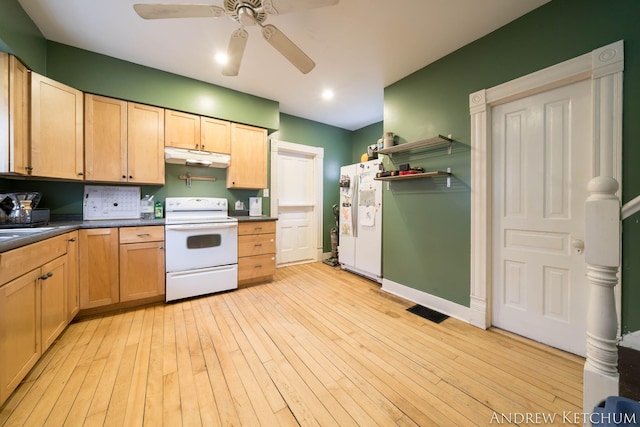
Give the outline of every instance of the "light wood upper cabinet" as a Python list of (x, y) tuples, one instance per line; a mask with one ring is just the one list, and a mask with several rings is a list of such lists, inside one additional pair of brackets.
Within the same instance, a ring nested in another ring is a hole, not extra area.
[(231, 126), (231, 159), (229, 167), (227, 169), (227, 188), (261, 189), (267, 187), (267, 131), (265, 129), (234, 123)]
[(194, 150), (201, 150), (200, 145), (201, 125), (200, 116), (167, 109), (165, 111), (165, 146)]
[(231, 124), (227, 121), (181, 112), (170, 110), (165, 110), (165, 146), (187, 149), (228, 154), (230, 153), (230, 146)]
[(31, 72), (31, 151), (31, 176), (46, 177), (76, 180), (82, 180), (84, 175), (83, 132), (83, 92), (33, 72)]
[(149, 184), (164, 184), (164, 109), (96, 95), (85, 94), (85, 162), (86, 180), (91, 181), (119, 182)]
[(201, 117), (201, 149), (205, 151), (228, 154), (230, 154), (231, 150), (230, 146), (231, 142), (231, 123), (227, 121), (206, 117)]
[(119, 299), (119, 291), (118, 228), (99, 228), (97, 229), (80, 229), (79, 259), (80, 263), (80, 309), (92, 308), (117, 303)]
[(127, 158), (127, 101), (90, 94), (85, 94), (85, 124), (84, 128), (85, 134), (85, 179), (92, 181), (127, 182), (128, 173)]
[(29, 157), (29, 71), (15, 56), (0, 52), (0, 173), (12, 173), (24, 175), (28, 175)]
[(164, 121), (164, 109), (147, 105), (132, 103), (128, 103), (128, 182), (137, 183), (164, 184), (165, 165), (164, 154), (164, 140), (165, 136)]

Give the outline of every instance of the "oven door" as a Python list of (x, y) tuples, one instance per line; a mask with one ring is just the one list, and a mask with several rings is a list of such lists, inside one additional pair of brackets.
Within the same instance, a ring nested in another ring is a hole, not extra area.
[(165, 225), (166, 250), (166, 272), (182, 271), (234, 264), (237, 264), (237, 233), (238, 227), (236, 222), (227, 222), (223, 223)]

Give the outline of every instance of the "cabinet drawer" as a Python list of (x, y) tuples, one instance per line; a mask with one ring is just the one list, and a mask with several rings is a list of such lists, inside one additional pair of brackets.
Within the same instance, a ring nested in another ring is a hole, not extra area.
[(246, 235), (238, 236), (238, 256), (242, 257), (267, 254), (275, 254), (275, 233), (270, 234)]
[(12, 279), (17, 277), (54, 259), (65, 254), (67, 250), (67, 242), (68, 238), (66, 234), (51, 238), (9, 251), (0, 254), (0, 284), (5, 283)]
[(267, 276), (273, 276), (275, 273), (276, 264), (275, 263), (275, 255), (260, 255), (258, 256), (239, 258), (238, 261), (238, 280), (241, 281)]
[(140, 243), (154, 241), (164, 241), (164, 227), (160, 226), (140, 226), (138, 227), (121, 227), (119, 233), (119, 240), (120, 244), (133, 243)]
[(238, 235), (259, 234), (267, 234), (276, 232), (276, 225), (275, 221), (260, 221), (256, 222), (252, 221), (246, 222), (240, 222), (238, 228)]

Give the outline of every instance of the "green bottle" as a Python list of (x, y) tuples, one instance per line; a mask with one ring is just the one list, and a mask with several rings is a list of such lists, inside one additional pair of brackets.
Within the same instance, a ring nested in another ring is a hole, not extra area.
[(154, 215), (156, 219), (160, 219), (163, 218), (163, 206), (162, 202), (158, 201), (156, 201), (155, 204)]

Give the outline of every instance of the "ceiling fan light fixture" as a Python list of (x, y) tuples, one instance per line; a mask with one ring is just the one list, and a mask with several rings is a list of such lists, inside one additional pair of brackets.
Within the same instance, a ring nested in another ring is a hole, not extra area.
[(229, 58), (227, 54), (228, 53), (220, 52), (215, 54), (215, 59), (218, 64), (223, 65), (227, 64), (229, 62)]

